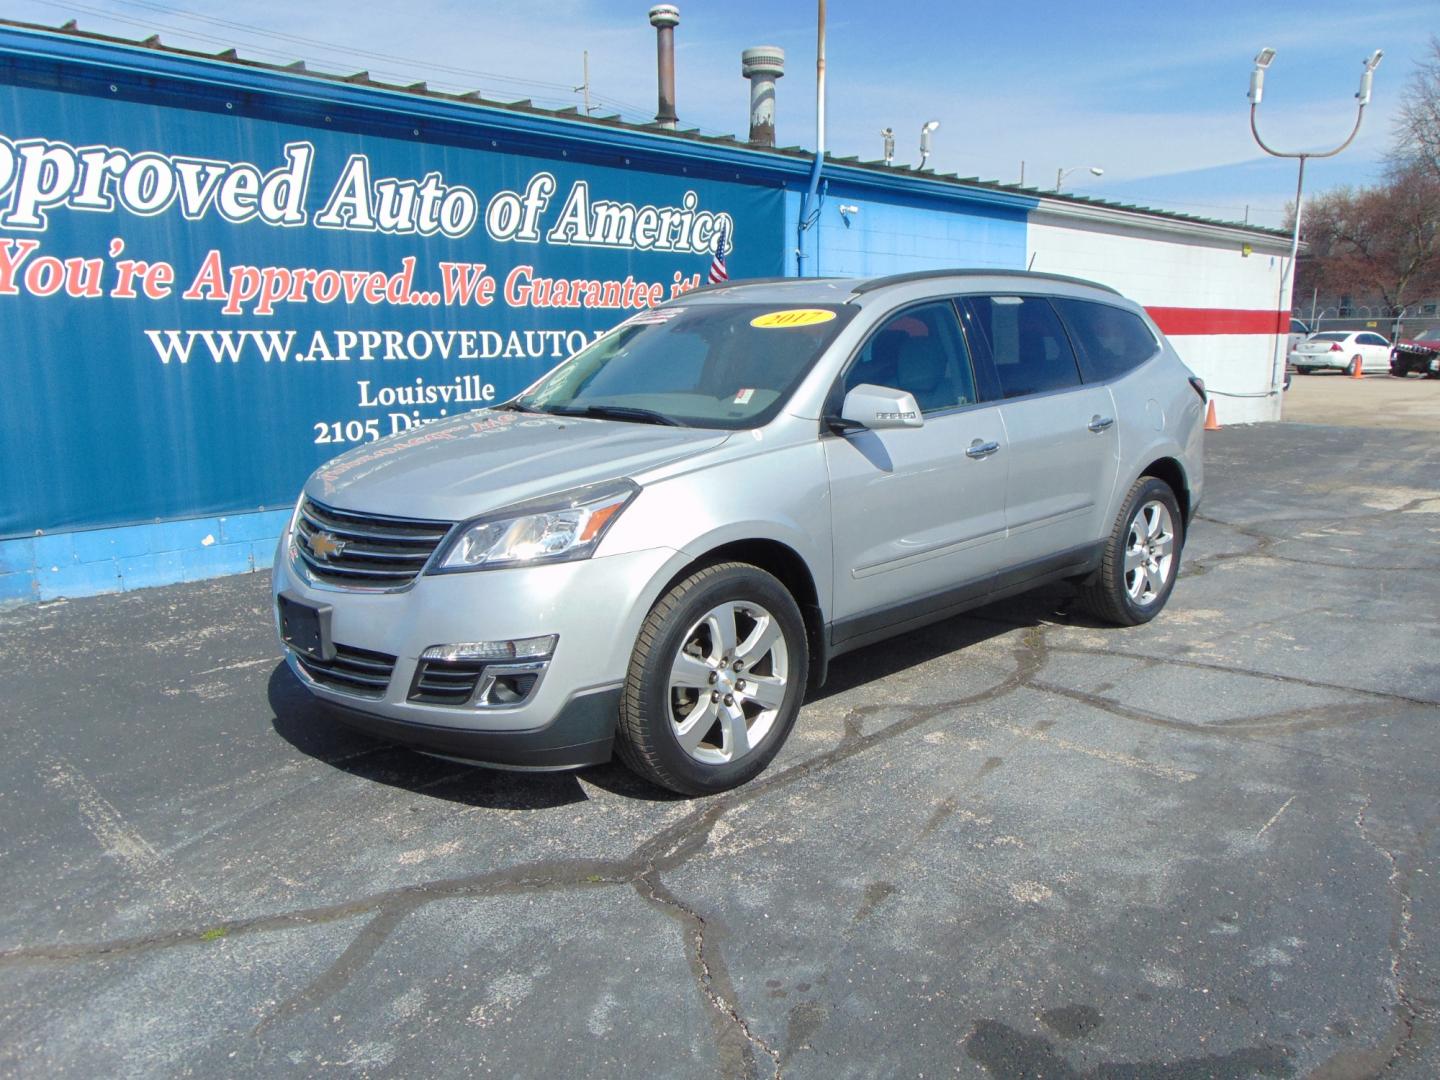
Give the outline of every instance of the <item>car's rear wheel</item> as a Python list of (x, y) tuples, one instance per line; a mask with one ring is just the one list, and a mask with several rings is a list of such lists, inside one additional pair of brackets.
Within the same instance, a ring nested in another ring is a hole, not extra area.
[(1155, 477), (1141, 476), (1132, 487), (1106, 541), (1100, 569), (1080, 590), (1082, 603), (1097, 617), (1118, 625), (1137, 625), (1153, 619), (1167, 603), (1178, 574), (1184, 539), (1184, 522), (1175, 494), (1168, 484)]
[(753, 565), (723, 562), (703, 569), (678, 582), (651, 610), (637, 640), (622, 696), (617, 746), (622, 760), (640, 775), (664, 787), (690, 796), (724, 791), (752, 779), (768, 765), (786, 739), (800, 708), (808, 673), (808, 648), (803, 618), (794, 598), (776, 578)]
[(1308, 376), (1312, 374), (1314, 370), (1312, 367), (1304, 366), (1297, 366), (1296, 370), (1298, 374)]
[(1349, 365), (1345, 372), (1352, 377), (1363, 373), (1363, 361), (1361, 355), (1355, 355), (1351, 360)]

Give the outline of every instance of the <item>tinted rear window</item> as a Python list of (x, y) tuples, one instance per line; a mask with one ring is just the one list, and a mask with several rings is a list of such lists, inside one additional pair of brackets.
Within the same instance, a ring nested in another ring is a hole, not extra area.
[(962, 298), (960, 304), (965, 329), (973, 350), (989, 357), (999, 381), (1001, 396), (1008, 399), (1074, 386), (1081, 382), (1074, 354), (1065, 331), (1049, 301), (1040, 297), (994, 296)]
[(1116, 378), (1136, 368), (1157, 354), (1159, 346), (1154, 335), (1142, 319), (1134, 313), (1110, 305), (1074, 299), (1056, 298), (1051, 301), (1059, 311), (1077, 348), (1082, 374), (1086, 382), (1098, 382)]
[(1343, 332), (1325, 332), (1315, 334), (1311, 336), (1310, 340), (1315, 341), (1324, 341), (1333, 342), (1346, 340), (1350, 334)]

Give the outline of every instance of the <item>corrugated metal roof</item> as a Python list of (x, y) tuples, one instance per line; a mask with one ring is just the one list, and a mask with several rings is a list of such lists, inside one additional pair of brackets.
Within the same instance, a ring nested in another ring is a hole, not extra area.
[[(724, 147), (763, 157), (773, 155), (811, 163), (815, 153), (799, 146), (756, 149), (734, 135), (708, 135), (695, 128), (667, 129), (653, 123), (634, 123), (623, 120), (619, 114), (585, 115), (575, 105), (551, 110), (535, 105), (530, 99), (506, 100), (485, 97), (478, 91), (454, 94), (430, 89), (426, 83), (394, 84), (373, 79), (368, 71), (341, 73), (312, 70), (303, 59), (283, 65), (245, 58), (233, 47), (210, 53), (164, 45), (157, 33), (142, 39), (129, 39), (82, 30), (74, 19), (58, 27), (0, 18), (0, 25), (130, 48), (145, 48), (172, 55), (305, 78), (364, 87), (522, 114), (549, 117), (601, 128), (610, 128)], [(1289, 238), (1287, 231), (1150, 207), (1052, 191), (949, 173), (919, 172), (907, 164), (888, 165), (882, 160), (863, 160), (858, 157), (826, 154), (827, 163), (876, 174), (877, 179), (887, 176), (932, 182), (943, 187), (995, 192), (1080, 206), (1101, 208), (1136, 216), (1247, 232), (1265, 236)]]

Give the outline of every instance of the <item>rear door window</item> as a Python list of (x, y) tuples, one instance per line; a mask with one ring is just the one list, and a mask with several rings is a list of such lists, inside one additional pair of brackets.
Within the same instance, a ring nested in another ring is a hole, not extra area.
[(988, 395), (1008, 399), (1077, 386), (1081, 380), (1076, 358), (1065, 330), (1048, 300), (1042, 297), (990, 296), (962, 298), (958, 301), (967, 337), (979, 363), (987, 362), (997, 384)]
[(1154, 357), (1159, 352), (1159, 344), (1150, 329), (1137, 314), (1111, 305), (1067, 298), (1055, 298), (1051, 301), (1061, 314), (1077, 350), (1082, 374), (1086, 382), (1099, 382), (1120, 377)]
[(1385, 346), (1389, 344), (1384, 338), (1377, 334), (1371, 333), (1360, 334), (1358, 341), (1362, 345), (1380, 346)]

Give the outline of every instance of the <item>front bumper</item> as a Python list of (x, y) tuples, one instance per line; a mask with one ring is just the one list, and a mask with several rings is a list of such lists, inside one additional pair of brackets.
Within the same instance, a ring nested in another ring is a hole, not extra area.
[(473, 730), (397, 719), (327, 702), (330, 713), (343, 724), (370, 735), (433, 755), (497, 767), (527, 770), (561, 770), (608, 762), (612, 754), (620, 687), (573, 696), (550, 722), (538, 728), (519, 731), (495, 731)]
[(1392, 363), (1403, 365), (1412, 372), (1419, 372), (1440, 373), (1440, 353), (1423, 351), (1417, 349), (1397, 348), (1392, 355)]
[[(329, 632), (337, 645), (396, 658), (386, 686), (372, 697), (314, 680), (289, 648), (284, 649), (289, 668), (311, 693), (335, 709), (341, 721), (383, 738), (447, 756), (510, 767), (565, 768), (608, 760), (615, 727), (618, 696), (640, 626), (654, 598), (651, 594), (686, 557), (664, 548), (527, 568), (418, 576), (408, 588), (392, 592), (365, 592), (315, 584), (290, 563), (288, 537), (281, 537), (273, 570), (272, 593), (331, 608)], [(435, 705), (410, 700), (421, 654), (433, 646), (485, 640), (509, 640), (558, 634), (553, 656), (531, 695), (518, 705), (502, 707)]]

